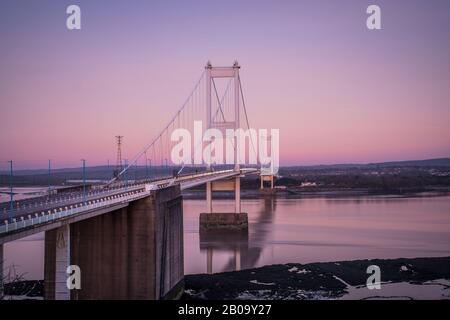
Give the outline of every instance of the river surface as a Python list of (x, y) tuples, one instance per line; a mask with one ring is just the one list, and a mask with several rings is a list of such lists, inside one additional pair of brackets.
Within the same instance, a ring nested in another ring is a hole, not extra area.
[[(238, 236), (234, 234), (220, 234), (213, 236), (199, 234), (199, 213), (205, 211), (205, 200), (184, 200), (184, 248), (185, 274), (229, 271), (242, 268), (249, 268), (272, 264), (297, 263), (382, 258), (404, 258), (450, 256), (450, 196), (434, 197), (408, 197), (370, 196), (367, 197), (336, 198), (280, 199), (272, 198), (248, 200), (243, 200), (241, 209), (249, 215), (249, 232), (247, 236)], [(43, 279), (44, 250), (43, 233), (5, 245), (5, 266), (16, 265), (15, 270), (29, 279)], [(215, 211), (233, 212), (233, 200), (214, 200), (213, 205)]]

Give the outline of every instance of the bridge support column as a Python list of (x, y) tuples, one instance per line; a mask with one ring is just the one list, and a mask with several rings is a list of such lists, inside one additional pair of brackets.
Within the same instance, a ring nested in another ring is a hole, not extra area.
[(260, 190), (266, 192), (265, 187), (264, 181), (265, 182), (269, 182), (270, 184), (270, 188), (268, 191), (269, 193), (273, 192), (274, 188), (274, 175), (270, 174), (270, 175), (265, 174), (267, 175), (261, 175), (260, 178)]
[(73, 223), (71, 233), (72, 253), (72, 264), (79, 266), (81, 271), (81, 290), (73, 290), (72, 298), (81, 300), (90, 299), (133, 299), (142, 300), (178, 298), (182, 293), (184, 288), (183, 227), (182, 200), (179, 186), (173, 186), (153, 191), (146, 197), (129, 203), (126, 207), (81, 221)]
[[(217, 229), (228, 230), (248, 230), (248, 220), (247, 213), (241, 213), (240, 188), (240, 176), (234, 178), (223, 180), (215, 181), (207, 184), (207, 213), (200, 213), (200, 231), (217, 230)], [(220, 213), (212, 212), (212, 191), (234, 191), (235, 197), (235, 205), (234, 212), (228, 212)], [(209, 188), (208, 184), (212, 185)]]
[(68, 224), (57, 229), (56, 230), (56, 249), (55, 282), (55, 300), (70, 300), (70, 290), (68, 289), (66, 281), (68, 276), (66, 272), (67, 269), (70, 264), (70, 225)]
[(239, 176), (235, 178), (235, 212), (236, 214), (241, 213), (241, 207), (240, 190), (240, 178)]
[(70, 300), (70, 291), (66, 283), (66, 282), (69, 275), (65, 272), (71, 263), (70, 246), (70, 224), (67, 224), (56, 229), (45, 232), (45, 262), (44, 269), (45, 275), (44, 279), (45, 293), (45, 299), (66, 300)]

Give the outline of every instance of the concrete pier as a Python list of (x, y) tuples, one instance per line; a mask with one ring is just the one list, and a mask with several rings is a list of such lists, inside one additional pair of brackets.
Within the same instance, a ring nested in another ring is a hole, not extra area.
[[(215, 230), (248, 230), (248, 218), (247, 213), (242, 213), (241, 210), (240, 187), (240, 176), (232, 179), (220, 180), (212, 182), (207, 184), (206, 196), (207, 208), (207, 213), (200, 213), (199, 226), (200, 232)], [(235, 213), (225, 212), (218, 213), (213, 211), (212, 200), (212, 195), (213, 191), (232, 191), (235, 195)]]
[(70, 300), (70, 291), (67, 286), (66, 282), (68, 277), (66, 273), (67, 268), (71, 264), (70, 260), (71, 256), (70, 251), (70, 225), (68, 224), (59, 228), (48, 231), (45, 234), (45, 249), (44, 268), (45, 290), (45, 299), (66, 300)]
[(247, 213), (223, 213), (200, 213), (200, 232), (216, 230), (234, 230), (239, 231), (244, 230), (248, 230), (248, 218)]
[[(70, 264), (79, 266), (81, 271), (81, 290), (71, 290), (70, 299), (154, 299), (175, 298), (181, 294), (184, 288), (183, 279), (184, 275), (182, 202), (179, 185), (154, 191), (147, 197), (130, 203), (128, 207), (78, 222), (70, 224)], [(53, 299), (57, 297), (51, 289), (57, 285), (54, 278), (57, 255), (51, 236), (46, 237), (45, 281), (45, 299)]]
[(269, 182), (270, 186), (270, 190), (273, 190), (274, 188), (274, 175), (261, 175), (260, 178), (260, 188), (261, 190), (265, 189), (265, 182)]

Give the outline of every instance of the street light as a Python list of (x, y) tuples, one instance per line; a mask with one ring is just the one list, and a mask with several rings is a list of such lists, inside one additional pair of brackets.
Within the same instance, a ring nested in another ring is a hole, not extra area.
[(86, 202), (86, 184), (85, 167), (86, 161), (85, 159), (81, 159), (83, 166), (83, 175), (82, 173), (83, 179), (83, 202)]
[(13, 202), (14, 193), (13, 195), (13, 161), (11, 160), (7, 162), (10, 164), (10, 204), (9, 217), (8, 217), (10, 222), (12, 221), (14, 205)]
[(51, 192), (51, 161), (49, 158), (48, 163), (48, 195), (50, 198)]

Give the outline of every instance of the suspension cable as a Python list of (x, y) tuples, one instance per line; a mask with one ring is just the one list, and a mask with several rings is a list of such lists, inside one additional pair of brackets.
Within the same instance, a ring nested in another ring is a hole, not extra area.
[[(163, 139), (162, 134), (167, 130), (171, 123), (175, 121), (176, 119), (184, 109), (190, 100), (192, 96), (199, 86), (205, 75), (205, 71), (203, 71), (199, 79), (191, 92), (181, 107), (171, 120), (167, 125), (153, 141), (146, 146), (143, 150), (139, 152), (125, 168), (117, 174), (117, 176), (111, 179), (107, 184), (108, 185), (115, 181), (131, 167), (133, 163), (139, 159), (143, 154), (157, 142), (159, 138)], [(162, 144), (162, 139), (161, 142)]]
[[(250, 130), (249, 120), (248, 117), (245, 102), (242, 86), (241, 79), (240, 81), (240, 76), (238, 76), (239, 86), (242, 99), (243, 106), (245, 118), (246, 119), (247, 127)], [(250, 133), (250, 138), (253, 149), (256, 155), (258, 156), (255, 146), (253, 142), (252, 136)]]

